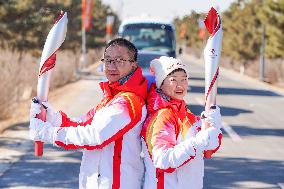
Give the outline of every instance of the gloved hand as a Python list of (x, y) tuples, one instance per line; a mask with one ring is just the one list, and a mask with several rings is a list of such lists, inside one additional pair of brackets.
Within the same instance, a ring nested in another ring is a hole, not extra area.
[(216, 104), (214, 109), (210, 108), (210, 111), (206, 113), (204, 110), (201, 114), (201, 116), (206, 118), (202, 119), (202, 124), (205, 124), (205, 122), (209, 123), (210, 126), (215, 128), (217, 129), (221, 129), (222, 127), (222, 122), (221, 118), (220, 109)]
[(221, 132), (220, 129), (217, 129), (213, 127), (211, 127), (205, 130), (202, 130), (198, 132), (193, 140), (193, 144), (197, 152), (202, 152), (205, 150), (212, 150), (218, 147), (219, 143), (218, 137)]
[(42, 141), (42, 142), (54, 144), (55, 138), (57, 134), (59, 127), (54, 127), (48, 122), (43, 122), (42, 120), (35, 118), (31, 118), (30, 122), (29, 131), (29, 138), (35, 141)]
[(219, 145), (219, 141), (218, 137), (220, 133), (221, 134), (222, 133), (220, 129), (217, 129), (213, 127), (211, 127), (203, 131), (207, 133), (208, 137), (208, 143), (205, 147), (204, 150), (212, 150), (216, 149)]
[(30, 114), (30, 119), (35, 118), (37, 114), (39, 114), (41, 111), (41, 105), (38, 103), (36, 103), (32, 101), (31, 103)]
[(42, 104), (48, 109), (46, 109), (47, 111), (46, 116), (46, 120), (51, 123), (51, 125), (56, 127), (60, 127), (62, 123), (62, 117), (60, 113), (55, 111), (54, 110), (51, 105), (47, 102), (42, 102)]
[(208, 132), (205, 132), (203, 130), (199, 131), (196, 135), (195, 138), (192, 138), (194, 148), (196, 149), (197, 153), (203, 152), (205, 150), (205, 146), (208, 146), (209, 142), (209, 137), (207, 133)]
[(35, 118), (37, 114), (39, 114), (41, 111), (41, 107), (44, 106), (46, 110), (46, 121), (50, 122), (52, 126), (58, 127), (61, 126), (62, 122), (62, 117), (60, 113), (59, 112), (55, 112), (51, 106), (48, 102), (42, 102), (42, 105), (35, 101), (38, 101), (36, 100), (32, 100), (31, 104), (30, 113), (30, 119)]

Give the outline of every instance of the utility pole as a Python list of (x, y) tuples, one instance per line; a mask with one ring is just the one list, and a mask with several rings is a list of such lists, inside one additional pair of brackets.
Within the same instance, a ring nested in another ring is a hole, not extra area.
[(264, 81), (265, 81), (265, 44), (266, 38), (265, 40), (266, 32), (266, 27), (264, 23), (262, 26), (262, 39), (260, 51), (259, 69), (259, 80)]

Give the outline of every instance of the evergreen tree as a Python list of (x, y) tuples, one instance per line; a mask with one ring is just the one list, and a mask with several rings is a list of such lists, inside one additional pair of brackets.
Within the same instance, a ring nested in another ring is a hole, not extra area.
[(265, 0), (267, 1), (262, 1), (262, 5), (258, 7), (259, 11), (258, 12), (258, 16), (260, 19), (263, 25), (265, 25), (266, 31), (266, 56), (269, 58), (280, 58), (280, 57), (284, 58), (284, 34), (283, 36), (284, 30), (284, 1), (282, 0)]
[[(176, 27), (177, 40), (180, 42), (180, 41), (184, 40), (186, 41), (186, 45), (191, 47), (200, 48), (203, 46), (203, 42), (202, 39), (200, 39), (198, 35), (199, 31), (198, 23), (200, 19), (204, 19), (205, 15), (203, 14), (197, 13), (194, 11), (192, 11), (191, 14), (185, 16), (181, 19), (176, 19), (175, 18), (174, 23)], [(185, 28), (186, 32), (184, 38), (181, 38), (180, 34), (184, 28)]]
[[(75, 51), (81, 47), (81, 29), (82, 25), (81, 20), (82, 11), (81, 4), (81, 0), (20, 0), (0, 0), (0, 44), (2, 48), (7, 48), (15, 51), (19, 51), (20, 53), (28, 51), (39, 54), (43, 47), (47, 35), (53, 25), (56, 18), (61, 10), (68, 12), (68, 30), (65, 43), (63, 44), (63, 48), (71, 49)], [(101, 3), (101, 0), (94, 0), (93, 19), (92, 21), (93, 25), (91, 29), (88, 33), (87, 43), (90, 47), (94, 47), (104, 45), (104, 43), (99, 44), (95, 41), (95, 37), (105, 37), (105, 25), (107, 12), (111, 12), (111, 8)], [(117, 17), (116, 14), (113, 13)]]

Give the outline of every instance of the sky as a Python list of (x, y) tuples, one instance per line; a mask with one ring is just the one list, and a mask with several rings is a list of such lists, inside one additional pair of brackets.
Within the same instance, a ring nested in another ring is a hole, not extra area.
[(129, 17), (139, 16), (143, 15), (147, 15), (153, 17), (158, 17), (171, 20), (176, 17), (181, 17), (188, 14), (193, 10), (197, 12), (207, 12), (212, 6), (221, 12), (227, 9), (234, 0), (102, 0), (103, 3), (110, 5), (112, 9), (116, 11), (122, 20)]

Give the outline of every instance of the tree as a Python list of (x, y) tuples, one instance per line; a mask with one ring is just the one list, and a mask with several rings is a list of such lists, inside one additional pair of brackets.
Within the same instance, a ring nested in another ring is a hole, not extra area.
[(266, 1), (262, 1), (262, 6), (259, 6), (258, 16), (263, 24), (266, 26), (266, 42), (267, 40), (266, 47), (266, 56), (269, 58), (284, 58), (284, 35), (283, 37), (284, 29), (284, 1), (282, 0), (270, 0)]
[[(76, 52), (76, 49), (80, 49), (81, 43), (81, 0), (20, 0), (0, 0), (0, 44), (2, 48), (7, 48), (13, 51), (19, 51), (21, 54), (28, 51), (38, 55), (42, 49), (47, 35), (60, 11), (60, 10), (68, 11), (68, 30), (65, 43), (63, 44), (63, 48), (70, 49)], [(93, 13), (93, 26), (88, 34), (87, 43), (90, 47), (96, 47), (103, 44), (97, 44), (94, 40), (95, 37), (100, 37), (105, 36), (105, 23), (107, 12), (111, 10), (109, 6), (102, 4), (101, 0), (95, 0), (95, 4)], [(116, 14), (112, 13), (116, 16)]]
[[(188, 47), (189, 46), (197, 48), (201, 48), (203, 45), (203, 40), (200, 39), (198, 34), (199, 32), (199, 30), (198, 23), (200, 19), (204, 19), (205, 17), (205, 15), (203, 14), (197, 13), (194, 11), (192, 11), (191, 14), (185, 16), (181, 19), (176, 18), (174, 21), (174, 23), (176, 27), (176, 32), (178, 40), (178, 41), (185, 40)], [(183, 32), (184, 28), (186, 29), (185, 35), (185, 39), (182, 39), (180, 35), (179, 34)]]
[(10, 0), (3, 2), (1, 9), (0, 22), (3, 29), (0, 36), (2, 47), (10, 49), (13, 51), (19, 51), (20, 55), (24, 52), (30, 51), (34, 51), (38, 49), (42, 49), (47, 32), (46, 28), (50, 28), (54, 21), (54, 12), (49, 11), (54, 9), (51, 4), (49, 4), (44, 0), (39, 1), (37, 0), (24, 0), (20, 1), (14, 0)]
[(283, 51), (284, 49), (284, 36), (282, 35), (284, 31), (284, 17), (283, 13), (284, 9), (284, 2), (282, 1), (269, 0), (265, 1), (259, 0), (243, 1), (239, 0), (237, 3), (233, 3), (227, 11), (223, 15), (224, 32), (223, 49), (224, 54), (230, 56), (234, 59), (243, 61), (252, 60), (258, 59), (260, 51), (261, 43), (261, 38), (263, 30), (263, 26), (266, 25), (266, 46), (265, 55), (270, 58), (284, 57)]

